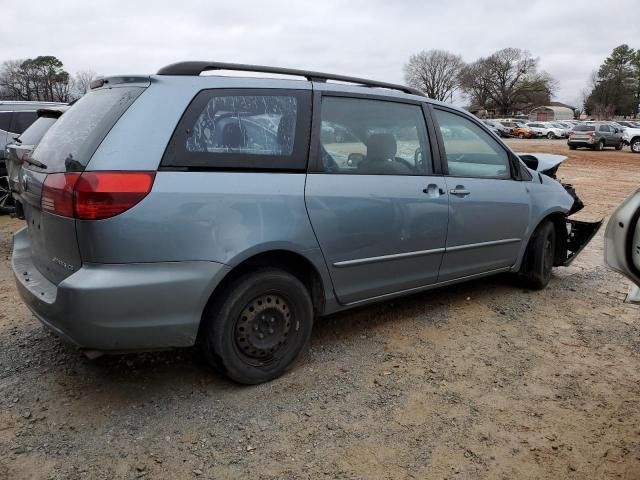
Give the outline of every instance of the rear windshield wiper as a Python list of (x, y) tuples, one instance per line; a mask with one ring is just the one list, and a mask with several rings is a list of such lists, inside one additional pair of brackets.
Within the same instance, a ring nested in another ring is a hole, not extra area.
[(43, 163), (38, 161), (34, 159), (28, 158), (30, 157), (27, 157), (23, 158), (23, 160), (24, 162), (35, 166), (42, 169), (47, 169), (47, 165), (43, 164)]

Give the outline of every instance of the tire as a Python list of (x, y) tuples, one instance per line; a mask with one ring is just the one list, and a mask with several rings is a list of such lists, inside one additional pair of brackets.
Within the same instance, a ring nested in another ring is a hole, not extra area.
[(604, 140), (600, 140), (594, 147), (594, 149), (598, 151), (602, 151), (603, 150), (605, 145)]
[(569, 145), (569, 147), (571, 150), (575, 150), (578, 148), (574, 145)]
[(546, 136), (547, 136), (547, 139), (551, 140), (555, 138), (555, 134), (554, 136), (553, 132), (549, 132)]
[(620, 143), (616, 144), (615, 149), (618, 150), (622, 150), (624, 145), (623, 142), (618, 142)]
[(631, 152), (635, 153), (640, 154), (640, 137), (639, 137), (631, 140), (630, 144), (630, 148)]
[(549, 282), (551, 277), (554, 260), (556, 236), (555, 228), (552, 222), (545, 220), (538, 227), (532, 236), (527, 247), (521, 268), (519, 272), (524, 286), (535, 290), (539, 290), (545, 288)]
[(5, 175), (0, 177), (0, 215), (12, 214), (15, 210), (15, 204), (14, 199), (9, 188), (9, 177)]
[(522, 133), (519, 133), (518, 136), (519, 139), (524, 139), (525, 137), (526, 136)]
[(290, 368), (310, 338), (313, 324), (313, 305), (308, 291), (299, 279), (284, 271), (276, 269), (263, 269), (242, 276), (230, 284), (209, 307), (203, 317), (203, 326), (199, 340), (200, 347), (210, 365), (227, 377), (241, 384), (256, 384), (265, 382), (280, 376)]

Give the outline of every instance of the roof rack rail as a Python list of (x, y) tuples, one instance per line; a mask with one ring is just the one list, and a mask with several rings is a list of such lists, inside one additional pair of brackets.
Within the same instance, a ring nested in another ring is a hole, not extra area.
[(425, 96), (422, 92), (411, 87), (390, 83), (375, 81), (354, 77), (303, 70), (278, 67), (218, 62), (192, 61), (186, 61), (168, 65), (160, 69), (157, 73), (159, 75), (171, 75), (194, 76), (200, 75), (203, 71), (222, 70), (269, 73), (305, 77), (308, 81), (323, 82), (330, 80), (356, 84), (361, 86), (392, 89), (415, 95)]

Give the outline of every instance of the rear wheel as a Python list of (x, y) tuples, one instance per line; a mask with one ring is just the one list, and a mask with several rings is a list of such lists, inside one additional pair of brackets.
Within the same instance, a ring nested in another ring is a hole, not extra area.
[(555, 137), (555, 136), (553, 132), (549, 132), (547, 135), (547, 138), (550, 139), (554, 139)]
[(630, 148), (633, 153), (637, 153), (640, 154), (640, 138), (634, 138), (630, 143)]
[(546, 287), (550, 280), (554, 261), (556, 236), (555, 228), (552, 222), (546, 220), (539, 225), (529, 242), (520, 272), (523, 283), (529, 288), (538, 290)]
[(600, 140), (595, 146), (595, 150), (600, 151), (602, 151), (604, 149), (605, 143), (604, 145), (604, 140)]
[(313, 323), (313, 307), (309, 293), (304, 285), (294, 276), (284, 271), (275, 269), (264, 269), (240, 277), (229, 286), (210, 307), (203, 318), (204, 325), (201, 333), (200, 344), (209, 363), (226, 376), (239, 383), (254, 384), (265, 382), (280, 376), (289, 368), (305, 346), (310, 336)]
[(9, 187), (9, 179), (6, 175), (4, 176), (0, 176), (0, 215), (13, 213), (15, 210), (15, 205), (14, 200)]

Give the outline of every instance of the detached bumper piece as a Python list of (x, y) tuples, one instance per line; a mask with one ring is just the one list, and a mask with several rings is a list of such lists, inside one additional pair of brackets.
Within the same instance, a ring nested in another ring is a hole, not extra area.
[(563, 255), (559, 265), (564, 266), (569, 266), (577, 256), (593, 238), (603, 223), (603, 219), (596, 222), (589, 222), (567, 219), (566, 223), (567, 227), (567, 235), (565, 239), (566, 243), (566, 250)]

